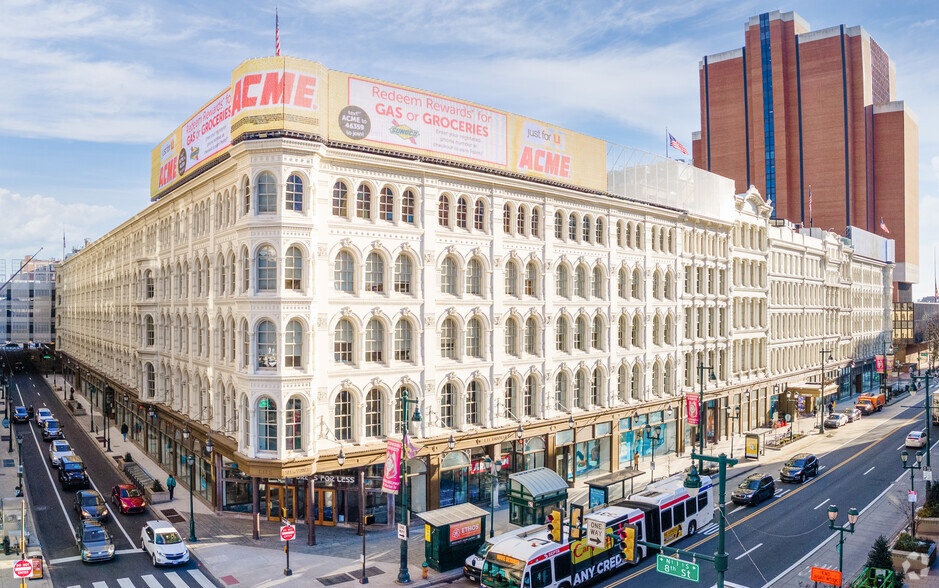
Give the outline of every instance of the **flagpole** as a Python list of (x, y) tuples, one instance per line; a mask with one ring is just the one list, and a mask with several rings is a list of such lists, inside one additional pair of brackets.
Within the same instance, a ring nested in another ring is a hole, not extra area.
[(669, 157), (669, 147), (670, 143), (669, 138), (669, 134), (667, 126), (666, 127), (666, 140), (665, 138), (666, 149), (665, 156), (667, 160)]

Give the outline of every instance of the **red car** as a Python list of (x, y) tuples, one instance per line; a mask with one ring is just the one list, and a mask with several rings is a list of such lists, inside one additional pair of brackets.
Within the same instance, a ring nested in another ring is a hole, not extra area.
[(122, 514), (137, 513), (143, 513), (146, 509), (146, 504), (143, 493), (138, 490), (137, 487), (131, 484), (123, 484), (112, 487), (111, 500), (114, 505)]

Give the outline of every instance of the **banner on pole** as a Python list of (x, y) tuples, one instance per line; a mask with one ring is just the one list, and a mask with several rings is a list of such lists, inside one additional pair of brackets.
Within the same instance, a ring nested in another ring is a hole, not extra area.
[(884, 355), (875, 355), (875, 371), (878, 373), (884, 373)]
[(402, 448), (402, 441), (390, 440), (387, 443), (386, 455), (382, 485), (382, 490), (384, 493), (397, 494), (400, 483), (400, 477), (399, 473), (400, 467)]
[(700, 421), (699, 413), (700, 403), (700, 399), (698, 394), (686, 394), (686, 407), (687, 423), (691, 425), (699, 425)]

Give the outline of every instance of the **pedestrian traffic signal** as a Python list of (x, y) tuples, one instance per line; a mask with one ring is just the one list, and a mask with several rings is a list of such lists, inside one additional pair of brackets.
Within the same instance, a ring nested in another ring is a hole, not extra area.
[(562, 539), (563, 511), (554, 508), (549, 515), (548, 519), (549, 537), (552, 541), (560, 543)]
[(572, 540), (580, 539), (582, 535), (581, 521), (583, 512), (583, 507), (579, 505), (571, 505), (570, 512), (570, 536)]
[(621, 530), (622, 542), (622, 552), (625, 559), (630, 562), (636, 562), (635, 551), (636, 527), (631, 525), (624, 525)]

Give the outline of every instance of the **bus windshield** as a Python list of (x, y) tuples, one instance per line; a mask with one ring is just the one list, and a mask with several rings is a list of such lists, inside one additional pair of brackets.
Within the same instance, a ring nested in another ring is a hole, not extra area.
[(495, 588), (520, 588), (525, 565), (525, 561), (518, 561), (512, 564), (505, 562), (496, 563), (489, 561), (485, 561), (482, 571), (482, 585), (489, 586)]

